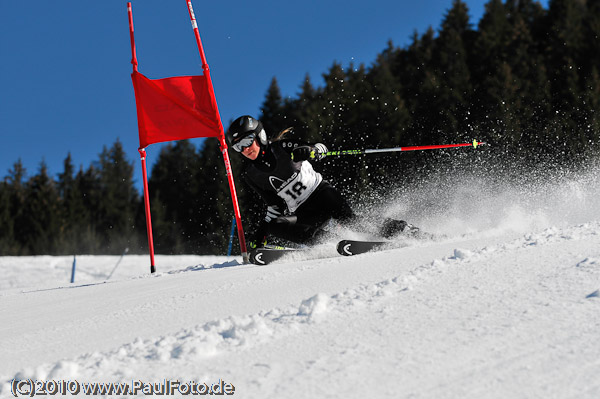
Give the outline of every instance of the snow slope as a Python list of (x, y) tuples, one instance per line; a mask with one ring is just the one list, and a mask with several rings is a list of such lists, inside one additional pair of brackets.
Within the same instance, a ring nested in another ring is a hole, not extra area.
[[(332, 243), (323, 245), (304, 258), (291, 257), (267, 266), (245, 265), (236, 257), (157, 256), (157, 273), (149, 275), (147, 256), (125, 256), (111, 279), (107, 280), (119, 257), (77, 257), (76, 283), (69, 283), (73, 257), (0, 257), (3, 278), (0, 284), (0, 397), (11, 397), (12, 378), (88, 382), (157, 382), (173, 380), (212, 384), (221, 380), (235, 387), (234, 398), (600, 398), (600, 219), (597, 174), (593, 172), (549, 180), (539, 185), (488, 187), (473, 184), (439, 188), (444, 196), (414, 190), (385, 210), (392, 214), (410, 213), (415, 223), (446, 236), (433, 241), (406, 241), (406, 247), (347, 258), (336, 256)], [(425, 198), (440, 198), (438, 203), (428, 201), (427, 212), (418, 211)]]

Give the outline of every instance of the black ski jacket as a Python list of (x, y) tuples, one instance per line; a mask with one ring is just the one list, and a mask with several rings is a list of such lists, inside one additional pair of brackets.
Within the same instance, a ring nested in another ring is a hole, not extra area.
[(261, 147), (261, 151), (256, 160), (247, 162), (244, 179), (252, 189), (260, 195), (269, 208), (278, 209), (282, 212), (286, 210), (291, 214), (295, 212), (297, 208), (309, 198), (323, 180), (321, 174), (315, 171), (309, 161), (294, 162), (291, 157), (293, 149), (307, 144), (301, 141), (284, 139)]

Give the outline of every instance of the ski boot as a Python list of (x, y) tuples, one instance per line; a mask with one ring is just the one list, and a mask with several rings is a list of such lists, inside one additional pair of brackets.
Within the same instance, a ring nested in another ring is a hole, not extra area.
[(401, 233), (410, 236), (418, 236), (419, 232), (420, 232), (419, 228), (412, 225), (402, 220), (388, 219), (384, 220), (383, 224), (380, 230), (380, 234), (385, 238), (391, 238)]

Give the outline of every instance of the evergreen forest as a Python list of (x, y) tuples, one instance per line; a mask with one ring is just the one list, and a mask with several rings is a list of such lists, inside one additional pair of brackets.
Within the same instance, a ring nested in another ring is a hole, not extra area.
[[(255, 116), (262, 121), (270, 137), (291, 126), (291, 138), (324, 143), (332, 150), (389, 147), (482, 141), (488, 144), (475, 152), (450, 150), (369, 156), (328, 157), (314, 167), (354, 202), (419, 178), (442, 165), (452, 169), (452, 162), (495, 162), (496, 167), (555, 165), (577, 165), (597, 155), (600, 135), (600, 0), (550, 0), (547, 9), (532, 0), (488, 0), (485, 12), (476, 26), (470, 21), (467, 5), (460, 0), (453, 0), (437, 29), (414, 33), (409, 44), (401, 48), (388, 41), (371, 65), (341, 65), (335, 62), (322, 74), (323, 83), (315, 85), (308, 76), (299, 78), (298, 94), (283, 98), (275, 76), (265, 92), (260, 114)], [(18, 160), (0, 183), (0, 255), (121, 254), (127, 247), (131, 253), (148, 253), (143, 200), (133, 183), (134, 162), (127, 159), (120, 141), (101, 150), (98, 160), (76, 170), (68, 153), (62, 171), (54, 179), (43, 162), (31, 177)], [(210, 137), (199, 147), (185, 140), (164, 145), (148, 178), (156, 254), (226, 254), (233, 214), (230, 195), (218, 141)], [(235, 152), (230, 152), (246, 232), (263, 213), (260, 201), (239, 179), (243, 164)]]

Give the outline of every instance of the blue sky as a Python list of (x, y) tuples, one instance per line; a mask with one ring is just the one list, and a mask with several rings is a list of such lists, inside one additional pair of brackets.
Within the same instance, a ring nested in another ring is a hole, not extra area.
[[(5, 177), (15, 161), (21, 159), (30, 176), (36, 174), (43, 159), (53, 176), (63, 171), (63, 162), (70, 151), (77, 170), (81, 165), (85, 169), (97, 159), (104, 146), (109, 147), (118, 139), (122, 142), (130, 160), (134, 162), (136, 186), (141, 187), (141, 171), (134, 95), (130, 77), (131, 58), (126, 1), (97, 1), (49, 0), (4, 1), (0, 1), (0, 136), (0, 177)], [(283, 96), (295, 97), (305, 75), (309, 74), (315, 87), (323, 84), (321, 75), (336, 61), (347, 67), (350, 63), (370, 65), (391, 39), (396, 46), (407, 46), (414, 31), (422, 33), (430, 26), (437, 30), (452, 0), (372, 0), (368, 2), (354, 0), (252, 1), (210, 1), (192, 0), (211, 74), (220, 112), (225, 129), (229, 121), (243, 114), (257, 115), (272, 77), (277, 77)], [(185, 1), (132, 0), (139, 71), (150, 78), (202, 74), (200, 59), (191, 27)], [(474, 27), (483, 13), (485, 1), (466, 0)], [(147, 148), (149, 168), (156, 159), (161, 145), (152, 145)]]

